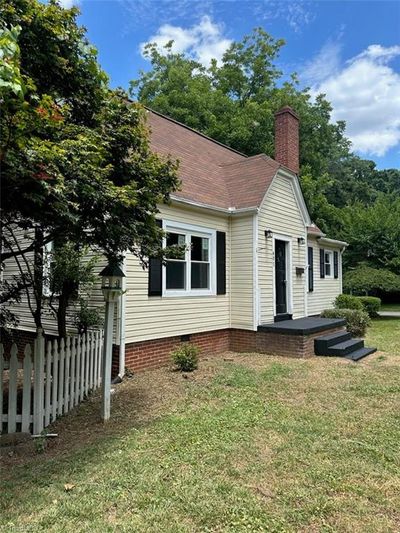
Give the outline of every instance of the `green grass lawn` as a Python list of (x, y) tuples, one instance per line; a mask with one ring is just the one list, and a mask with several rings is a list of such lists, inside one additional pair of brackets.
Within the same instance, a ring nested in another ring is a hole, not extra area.
[(5, 459), (2, 477), (0, 531), (57, 531), (208, 532), (398, 532), (400, 525), (400, 320), (375, 320), (368, 336), (368, 345), (378, 345), (381, 351), (359, 363), (334, 358), (288, 359), (268, 356), (230, 354), (201, 361), (199, 370), (186, 377), (165, 369), (140, 374), (118, 386), (113, 397), (112, 420), (105, 428), (98, 420), (99, 398), (95, 395), (77, 411), (57, 422), (52, 429), (60, 435), (42, 455), (27, 451)]
[(393, 303), (391, 304), (382, 304), (381, 306), (381, 310), (384, 311), (395, 311), (400, 312), (400, 304)]

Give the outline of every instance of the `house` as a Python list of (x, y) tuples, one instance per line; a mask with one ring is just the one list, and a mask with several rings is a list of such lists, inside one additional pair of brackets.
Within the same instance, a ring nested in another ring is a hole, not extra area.
[[(124, 261), (126, 291), (120, 299), (114, 349), (114, 372), (122, 372), (125, 366), (137, 370), (157, 366), (166, 361), (172, 348), (179, 342), (190, 341), (207, 351), (220, 352), (230, 349), (240, 351), (257, 351), (280, 354), (304, 356), (313, 354), (312, 342), (317, 330), (304, 331), (297, 337), (282, 329), (279, 335), (268, 327), (284, 321), (318, 315), (324, 309), (332, 306), (334, 298), (342, 292), (342, 256), (346, 243), (327, 238), (311, 221), (298, 180), (299, 162), (299, 120), (292, 108), (284, 107), (275, 116), (275, 160), (263, 154), (248, 157), (161, 114), (148, 110), (152, 149), (161, 154), (168, 154), (180, 161), (181, 190), (171, 196), (171, 205), (160, 205), (159, 223), (166, 231), (166, 244), (186, 244), (188, 249), (179, 258), (171, 259), (163, 266), (159, 260), (150, 260), (148, 270), (144, 270), (135, 256), (128, 252)], [(20, 329), (34, 331), (33, 325), (27, 316), (22, 316)], [(49, 323), (49, 334), (53, 326)]]

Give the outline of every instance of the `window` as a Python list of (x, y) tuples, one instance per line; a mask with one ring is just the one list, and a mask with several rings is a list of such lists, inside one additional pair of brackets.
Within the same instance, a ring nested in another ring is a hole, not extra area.
[(325, 277), (329, 278), (333, 276), (333, 253), (330, 251), (326, 251), (326, 249), (324, 253), (324, 257)]
[(167, 296), (215, 294), (215, 231), (188, 225), (169, 222), (165, 221), (164, 228), (166, 232), (165, 246), (177, 246), (176, 252), (166, 261), (163, 292)]
[[(166, 289), (169, 290), (173, 289), (184, 290), (186, 289), (186, 262), (185, 251), (183, 250), (175, 255), (173, 259), (168, 260), (166, 268)], [(186, 236), (183, 234), (173, 233), (171, 232), (167, 234), (166, 241), (166, 246), (185, 246), (186, 242)]]

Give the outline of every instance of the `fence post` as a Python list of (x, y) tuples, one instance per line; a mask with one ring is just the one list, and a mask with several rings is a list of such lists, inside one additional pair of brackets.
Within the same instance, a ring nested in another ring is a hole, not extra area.
[(37, 331), (37, 336), (34, 342), (34, 399), (33, 422), (33, 433), (37, 435), (42, 432), (44, 425), (44, 374), (45, 344), (45, 340), (43, 336), (43, 330), (39, 327)]

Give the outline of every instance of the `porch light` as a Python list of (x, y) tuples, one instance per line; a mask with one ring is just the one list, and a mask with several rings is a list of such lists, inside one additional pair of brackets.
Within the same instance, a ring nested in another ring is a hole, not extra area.
[(273, 233), (272, 230), (268, 229), (266, 230), (265, 231), (265, 236), (268, 240), (269, 239), (273, 237)]
[(297, 242), (298, 240), (298, 244), (302, 246), (303, 244), (304, 246), (306, 242), (304, 237), (298, 237)]

